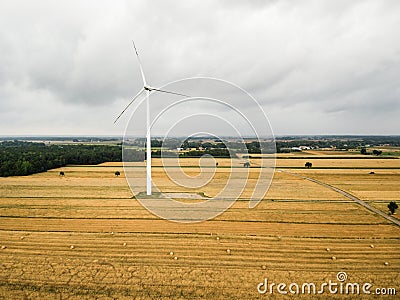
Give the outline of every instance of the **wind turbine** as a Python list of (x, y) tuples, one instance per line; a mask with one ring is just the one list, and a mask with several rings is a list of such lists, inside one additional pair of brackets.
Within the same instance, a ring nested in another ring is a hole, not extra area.
[(140, 90), (118, 116), (114, 122), (115, 124), (118, 120), (135, 100), (144, 92), (146, 92), (146, 125), (147, 130), (146, 137), (146, 185), (147, 183), (146, 190), (146, 194), (151, 196), (152, 192), (152, 185), (151, 162), (151, 148), (150, 117), (149, 97), (151, 92), (159, 92), (177, 95), (187, 97), (191, 97), (184, 94), (174, 92), (152, 87), (147, 84), (146, 80), (140, 59), (137, 49), (133, 40), (132, 39), (133, 46), (135, 51), (139, 66), (143, 83), (143, 87)]

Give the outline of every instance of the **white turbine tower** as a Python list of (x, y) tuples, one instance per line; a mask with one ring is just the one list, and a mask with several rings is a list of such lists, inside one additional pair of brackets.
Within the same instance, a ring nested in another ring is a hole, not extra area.
[(146, 90), (146, 121), (147, 127), (146, 125), (147, 130), (146, 135), (146, 182), (147, 186), (146, 187), (146, 191), (147, 195), (152, 195), (152, 185), (151, 162), (151, 144), (150, 123), (151, 125), (150, 116), (149, 97), (151, 92), (156, 91), (154, 92), (159, 92), (177, 95), (186, 97), (190, 97), (189, 96), (182, 94), (160, 89), (152, 87), (147, 85), (141, 62), (135, 45), (134, 41), (132, 41), (133, 45), (137, 58), (140, 70), (143, 83), (143, 87), (140, 90), (114, 121), (115, 124), (118, 120), (134, 101)]

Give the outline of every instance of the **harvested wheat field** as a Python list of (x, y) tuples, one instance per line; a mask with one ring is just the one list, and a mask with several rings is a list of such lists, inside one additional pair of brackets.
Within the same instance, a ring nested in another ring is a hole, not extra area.
[[(286, 299), (353, 299), (374, 299), (376, 288), (395, 289), (400, 293), (400, 227), (336, 191), (294, 175), (312, 178), (345, 191), (386, 213), (389, 201), (400, 201), (400, 159), (322, 159), (314, 161), (310, 159), (318, 169), (303, 169), (304, 161), (300, 159), (277, 159), (278, 167), (270, 189), (261, 203), (254, 209), (248, 209), (248, 196), (257, 172), (257, 160), (250, 170), (249, 182), (240, 199), (227, 211), (212, 220), (193, 224), (183, 224), (162, 220), (144, 209), (132, 195), (125, 178), (121, 164), (107, 163), (95, 166), (70, 166), (31, 176), (0, 178), (0, 299), (251, 299), (281, 298)], [(294, 294), (280, 295), (274, 286), (272, 293), (259, 294), (256, 286), (267, 278), (269, 282), (291, 284), (313, 282), (319, 287), (324, 282), (339, 282), (336, 276), (338, 272), (347, 272), (347, 282), (371, 283), (370, 294), (353, 295), (331, 294), (326, 288), (323, 295)], [(230, 170), (228, 161), (220, 160), (221, 168), (217, 169), (209, 186), (192, 191), (212, 196), (216, 189), (225, 183)], [(185, 191), (168, 178), (156, 159), (153, 168), (154, 180), (164, 192)], [(199, 171), (197, 160), (186, 159), (182, 162), (188, 175), (195, 176)], [(386, 295), (383, 299), (396, 299), (397, 295)], [(116, 170), (122, 171), (120, 177), (113, 175)], [(60, 171), (66, 172), (64, 177), (59, 176)], [(279, 166), (290, 173), (280, 171)], [(376, 174), (369, 174), (370, 168)]]

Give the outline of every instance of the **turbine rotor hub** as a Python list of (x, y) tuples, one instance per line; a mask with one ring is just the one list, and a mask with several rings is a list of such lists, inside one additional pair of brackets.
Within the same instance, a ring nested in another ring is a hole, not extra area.
[(153, 90), (153, 88), (149, 86), (144, 86), (144, 90), (151, 91)]

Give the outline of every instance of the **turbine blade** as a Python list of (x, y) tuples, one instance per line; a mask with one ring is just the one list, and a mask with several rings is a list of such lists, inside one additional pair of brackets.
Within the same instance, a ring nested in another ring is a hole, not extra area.
[(141, 62), (137, 49), (133, 40), (132, 41), (133, 45), (137, 58), (141, 74), (143, 83), (144, 87), (145, 86), (147, 85), (145, 77), (142, 66)]
[(118, 120), (129, 107), (143, 92), (144, 90), (144, 88), (142, 88), (131, 101), (118, 116), (115, 120), (114, 123), (115, 124)]
[(178, 95), (186, 97), (191, 97), (191, 96), (183, 94), (170, 91), (159, 89), (155, 88), (151, 88), (151, 91), (156, 91), (166, 93), (177, 95)]

